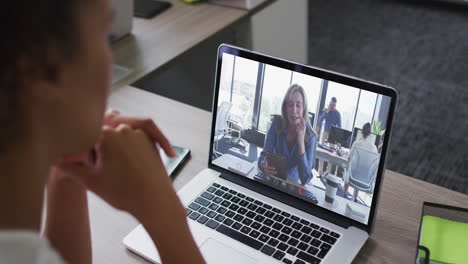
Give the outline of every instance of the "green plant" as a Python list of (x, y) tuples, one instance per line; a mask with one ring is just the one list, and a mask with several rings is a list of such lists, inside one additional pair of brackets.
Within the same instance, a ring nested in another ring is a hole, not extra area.
[(381, 128), (381, 123), (380, 121), (376, 121), (374, 120), (372, 124), (372, 133), (382, 136), (385, 132), (385, 128), (383, 131)]

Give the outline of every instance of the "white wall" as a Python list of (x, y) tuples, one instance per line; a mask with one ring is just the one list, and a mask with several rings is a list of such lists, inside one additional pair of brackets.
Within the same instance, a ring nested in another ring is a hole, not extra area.
[(308, 10), (307, 0), (278, 0), (252, 17), (252, 42), (254, 50), (263, 53), (302, 63), (307, 63), (308, 23), (308, 18), (307, 16)]

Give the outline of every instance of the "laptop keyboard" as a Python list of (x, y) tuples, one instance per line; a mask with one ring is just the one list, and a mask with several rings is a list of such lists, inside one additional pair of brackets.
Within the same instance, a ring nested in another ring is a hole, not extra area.
[(307, 263), (318, 264), (327, 254), (340, 237), (340, 234), (262, 202), (219, 184), (214, 183), (200, 194), (186, 209), (188, 218), (215, 230), (287, 264), (303, 264)]

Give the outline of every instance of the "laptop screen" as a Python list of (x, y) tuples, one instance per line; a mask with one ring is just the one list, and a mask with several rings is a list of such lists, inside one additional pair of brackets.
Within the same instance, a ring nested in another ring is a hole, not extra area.
[[(221, 45), (218, 60), (217, 84), (215, 92), (214, 127), (212, 147), (210, 160), (212, 164), (294, 196), (363, 224), (367, 226), (374, 203), (377, 176), (382, 172), (381, 164), (384, 159), (382, 153), (386, 151), (385, 133), (389, 130), (389, 114), (393, 108), (392, 97), (378, 92), (383, 88), (375, 89), (377, 85), (337, 74)], [(376, 142), (377, 135), (380, 141)]]

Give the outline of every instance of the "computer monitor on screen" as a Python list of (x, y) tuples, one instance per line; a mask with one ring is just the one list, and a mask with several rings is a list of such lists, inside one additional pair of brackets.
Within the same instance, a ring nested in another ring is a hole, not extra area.
[[(358, 140), (362, 139), (362, 135), (361, 130), (363, 129), (355, 127), (353, 131), (353, 139), (352, 141), (353, 143)], [(373, 141), (376, 146), (378, 150), (379, 148), (381, 136), (374, 133), (372, 133), (368, 136), (371, 137), (372, 143)]]
[(331, 143), (335, 144), (340, 143), (342, 147), (349, 148), (351, 143), (352, 132), (335, 126), (331, 126), (330, 129), (328, 138), (328, 142)]

